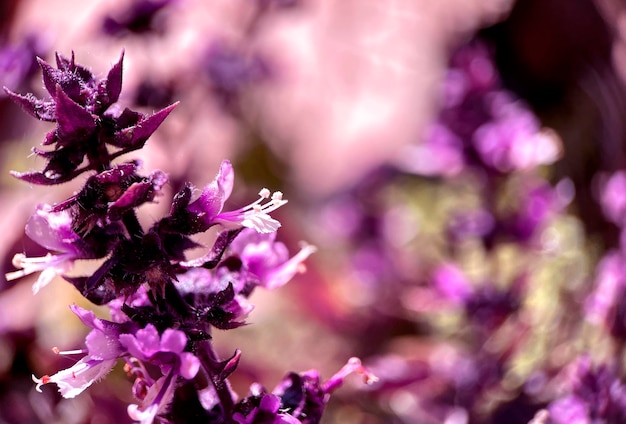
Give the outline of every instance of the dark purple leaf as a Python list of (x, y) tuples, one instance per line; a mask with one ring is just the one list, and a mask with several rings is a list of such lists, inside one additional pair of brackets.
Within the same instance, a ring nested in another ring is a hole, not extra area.
[(122, 84), (122, 71), (123, 65), (124, 51), (122, 51), (119, 61), (110, 69), (106, 79), (105, 85), (106, 93), (106, 101), (109, 105), (115, 103), (119, 98), (121, 92)]
[(4, 90), (10, 98), (26, 112), (36, 118), (44, 121), (53, 122), (56, 120), (55, 115), (55, 103), (52, 101), (45, 101), (38, 99), (32, 94), (21, 95), (13, 92), (4, 86)]
[(58, 126), (57, 132), (60, 139), (69, 140), (75, 141), (73, 139), (81, 140), (93, 133), (96, 128), (96, 121), (91, 113), (67, 96), (60, 86), (57, 86), (56, 95), (56, 115)]
[(156, 130), (164, 120), (178, 104), (177, 102), (147, 117), (143, 118), (133, 126), (121, 130), (116, 133), (111, 143), (112, 144), (118, 147), (124, 147), (141, 148), (147, 140)]

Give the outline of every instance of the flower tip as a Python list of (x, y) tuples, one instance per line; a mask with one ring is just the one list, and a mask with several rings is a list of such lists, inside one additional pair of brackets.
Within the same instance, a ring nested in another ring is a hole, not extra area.
[(352, 357), (347, 361), (346, 367), (363, 376), (365, 384), (370, 385), (376, 383), (380, 379), (372, 373), (363, 365), (361, 360), (357, 357)]
[(35, 388), (37, 392), (42, 393), (41, 386), (46, 384), (50, 382), (50, 376), (46, 375), (42, 376), (42, 378), (41, 379), (37, 378), (33, 373), (31, 376), (32, 380), (36, 383), (36, 387)]

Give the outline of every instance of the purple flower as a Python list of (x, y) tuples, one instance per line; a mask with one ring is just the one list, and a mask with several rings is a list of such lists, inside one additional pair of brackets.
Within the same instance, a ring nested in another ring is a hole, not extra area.
[[(222, 212), (225, 202), (232, 192), (234, 177), (233, 167), (229, 161), (225, 160), (221, 163), (219, 171), (214, 180), (203, 189), (198, 199), (187, 205), (186, 211), (192, 215), (193, 219), (198, 221), (199, 225), (198, 231), (203, 231), (216, 224), (220, 224), (228, 229), (245, 227), (252, 228), (261, 233), (269, 233), (274, 232), (281, 226), (278, 221), (270, 217), (269, 213), (286, 204), (287, 200), (282, 200), (282, 193), (277, 191), (272, 194), (270, 200), (270, 191), (264, 188), (259, 193), (260, 198), (255, 202), (234, 211)], [(263, 200), (269, 200), (263, 204)]]
[(52, 212), (52, 207), (48, 205), (40, 205), (35, 213), (29, 220), (26, 226), (26, 233), (31, 239), (52, 252), (43, 257), (36, 257), (30, 258), (21, 253), (15, 255), (13, 259), (14, 266), (22, 269), (6, 274), (6, 279), (10, 281), (35, 272), (42, 272), (33, 286), (33, 292), (36, 293), (53, 280), (55, 276), (70, 272), (76, 259), (87, 259), (96, 257), (86, 244), (73, 230), (71, 214), (66, 211)]
[(184, 351), (187, 343), (187, 337), (182, 331), (167, 329), (160, 335), (154, 326), (150, 324), (134, 334), (123, 334), (119, 336), (119, 341), (134, 358), (159, 366), (164, 376), (159, 379), (149, 388), (146, 396), (141, 405), (130, 405), (128, 409), (129, 415), (132, 419), (138, 420), (142, 423), (152, 423), (157, 414), (163, 412), (172, 399), (176, 381), (176, 376), (180, 376), (187, 380), (193, 379), (200, 369), (200, 361), (191, 353)]
[(87, 351), (59, 352), (64, 354), (75, 353), (88, 353), (71, 367), (61, 371), (51, 376), (46, 375), (40, 378), (32, 378), (37, 384), (36, 389), (40, 391), (41, 384), (56, 383), (60, 392), (65, 398), (75, 397), (87, 388), (94, 382), (102, 378), (111, 371), (118, 359), (124, 355), (126, 351), (119, 341), (120, 334), (124, 331), (128, 331), (129, 327), (124, 325), (96, 318), (94, 313), (74, 305), (70, 307), (83, 323), (93, 329), (86, 337)]
[(421, 143), (407, 146), (399, 159), (397, 164), (399, 168), (406, 172), (426, 176), (437, 176), (450, 177), (459, 174), (464, 168), (466, 164), (463, 151), (463, 141), (442, 123), (433, 123), (428, 128), (424, 139)]
[(245, 229), (233, 242), (230, 247), (232, 252), (238, 255), (243, 264), (244, 271), (262, 286), (268, 289), (273, 289), (284, 285), (299, 272), (303, 271), (303, 262), (313, 253), (317, 250), (314, 246), (305, 244), (297, 254), (290, 258), (287, 248), (284, 244), (276, 241), (276, 233), (260, 233)]

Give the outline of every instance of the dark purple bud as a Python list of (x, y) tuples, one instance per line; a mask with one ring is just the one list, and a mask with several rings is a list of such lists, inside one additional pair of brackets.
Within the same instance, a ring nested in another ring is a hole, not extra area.
[(157, 193), (159, 193), (163, 185), (167, 181), (167, 177), (162, 171), (155, 171), (148, 177), (147, 181), (133, 183), (122, 195), (109, 206), (109, 219), (116, 220), (120, 219), (124, 213), (137, 207), (144, 203), (152, 201)]
[(37, 58), (38, 62), (42, 70), (44, 84), (47, 90), (54, 99), (57, 95), (57, 85), (61, 87), (62, 91), (68, 96), (74, 100), (78, 100), (81, 92), (81, 86), (79, 77), (75, 74), (71, 72), (65, 72), (61, 69), (55, 69), (41, 58)]
[(69, 60), (58, 52), (55, 55), (57, 66), (59, 69), (69, 73), (75, 74), (79, 79), (85, 83), (89, 83), (94, 82), (95, 78), (92, 72), (88, 69), (82, 66), (75, 63), (75, 56), (73, 50)]

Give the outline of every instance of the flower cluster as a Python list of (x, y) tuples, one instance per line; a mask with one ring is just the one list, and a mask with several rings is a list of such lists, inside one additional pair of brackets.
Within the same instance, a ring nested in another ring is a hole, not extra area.
[[(32, 290), (36, 293), (59, 275), (72, 284), (89, 302), (109, 306), (111, 320), (97, 318), (94, 313), (74, 305), (70, 308), (90, 330), (85, 340), (86, 349), (58, 353), (84, 355), (72, 367), (44, 377), (33, 377), (39, 391), (47, 383), (55, 383), (64, 397), (72, 399), (109, 372), (122, 359), (129, 375), (134, 378), (133, 392), (138, 402), (127, 407), (130, 418), (142, 423), (163, 422), (318, 423), (330, 394), (353, 370), (368, 375), (357, 359), (350, 360), (344, 369), (324, 384), (315, 371), (288, 374), (272, 393), (255, 384), (249, 396), (238, 401), (227, 380), (237, 367), (241, 351), (224, 361), (218, 357), (212, 344), (213, 328), (226, 330), (242, 326), (252, 307), (248, 300), (257, 286), (271, 289), (282, 286), (301, 270), (303, 261), (316, 250), (308, 244), (291, 258), (285, 246), (274, 238), (280, 223), (269, 214), (286, 203), (281, 193), (261, 189), (258, 200), (237, 210), (225, 210), (225, 204), (234, 187), (234, 171), (230, 161), (223, 161), (215, 178), (200, 191), (188, 183), (174, 195), (169, 213), (144, 230), (138, 219), (137, 208), (162, 196), (168, 177), (162, 170), (142, 175), (140, 161), (113, 162), (122, 155), (140, 149), (175, 107), (176, 103), (150, 115), (114, 107), (121, 93), (123, 54), (102, 80), (73, 59), (56, 54), (57, 68), (39, 59), (44, 83), (51, 98), (44, 100), (6, 90), (7, 94), (35, 118), (56, 123), (56, 128), (47, 134), (42, 144), (51, 150), (34, 149), (34, 153), (48, 161), (43, 170), (12, 174), (29, 183), (48, 185), (62, 184), (86, 173), (84, 186), (71, 197), (54, 205), (40, 205), (26, 225), (26, 235), (49, 252), (44, 257), (29, 257), (19, 252), (12, 263), (19, 269), (6, 275), (9, 281), (36, 272), (41, 272)], [(214, 227), (219, 229), (213, 245), (201, 257), (189, 258), (188, 250), (202, 246), (193, 237)], [(71, 275), (75, 262), (82, 259), (99, 259), (99, 267), (90, 275)]]
[[(325, 306), (335, 315), (335, 322), (350, 322), (349, 330), (337, 324), (336, 331), (353, 338), (356, 351), (381, 379), (370, 390), (383, 422), (534, 423), (596, 422), (615, 423), (624, 421), (626, 413), (622, 359), (626, 331), (625, 318), (626, 268), (624, 264), (624, 240), (626, 176), (622, 170), (597, 177), (598, 199), (607, 221), (618, 227), (619, 241), (600, 258), (594, 276), (588, 274), (580, 224), (567, 213), (575, 195), (572, 180), (552, 178), (547, 168), (559, 159), (563, 147), (554, 132), (544, 129), (531, 109), (501, 83), (489, 48), (477, 39), (453, 53), (443, 84), (440, 113), (419, 142), (407, 149), (396, 164), (375, 170), (355, 188), (339, 194), (319, 208), (312, 233), (317, 235), (316, 243), (333, 242), (336, 249), (333, 260), (342, 255), (342, 284), (349, 286), (341, 309), (328, 302)], [(371, 343), (384, 347), (371, 352)]]

